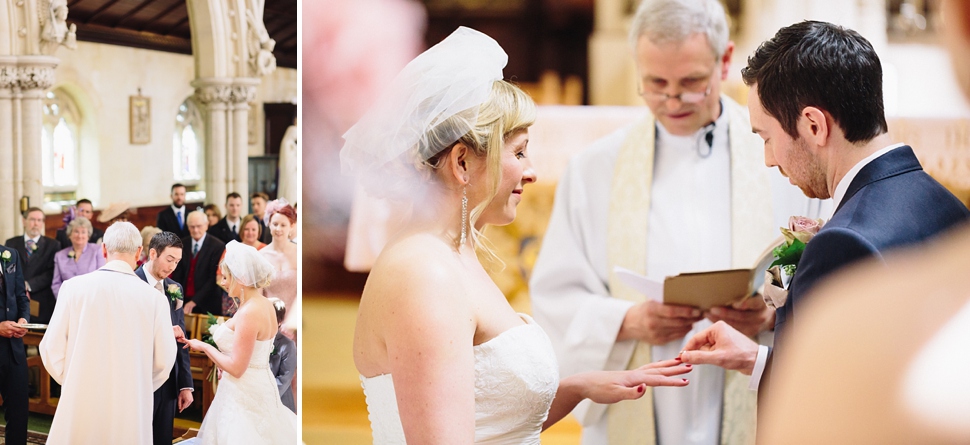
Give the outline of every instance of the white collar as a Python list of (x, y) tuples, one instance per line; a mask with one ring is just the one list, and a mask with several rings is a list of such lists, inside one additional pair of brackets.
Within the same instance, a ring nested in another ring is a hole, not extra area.
[(176, 213), (183, 213), (183, 217), (184, 215), (185, 206), (184, 203), (181, 207), (177, 207), (172, 204), (171, 207)]
[(229, 220), (228, 214), (225, 218), (227, 224), (238, 225), (241, 221), (241, 217), (238, 217), (234, 220)]
[(207, 235), (207, 233), (203, 233), (203, 235), (197, 242), (194, 238), (192, 239), (193, 245), (193, 246), (197, 244), (199, 247), (200, 249)]
[(879, 150), (855, 164), (837, 184), (832, 198), (833, 202), (833, 212), (838, 208), (847, 191), (849, 186), (859, 172), (867, 165), (874, 160), (894, 149), (906, 145), (902, 143), (896, 143)]
[(124, 273), (131, 275), (135, 275), (133, 270), (129, 264), (121, 260), (113, 260), (108, 262), (101, 268), (104, 269)]
[(156, 283), (163, 280), (158, 279), (152, 274), (151, 270), (153, 262), (150, 260), (142, 265), (142, 269), (146, 277), (146, 281), (150, 286), (155, 287)]
[(39, 235), (36, 237), (33, 238), (29, 237), (25, 232), (24, 237), (25, 243), (31, 240), (35, 242), (35, 244), (39, 244), (39, 242), (41, 235)]

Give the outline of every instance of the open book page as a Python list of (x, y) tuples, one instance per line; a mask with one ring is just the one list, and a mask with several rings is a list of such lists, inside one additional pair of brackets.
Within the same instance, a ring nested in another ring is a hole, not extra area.
[(659, 302), (663, 302), (663, 297), (664, 283), (648, 277), (639, 274), (631, 270), (618, 266), (614, 266), (614, 272), (620, 281), (636, 290), (647, 297), (647, 299), (653, 300)]
[(772, 242), (758, 258), (753, 268), (684, 273), (664, 278), (662, 282), (639, 274), (633, 271), (618, 266), (613, 269), (622, 283), (630, 286), (648, 298), (662, 303), (693, 306), (705, 310), (715, 306), (726, 306), (755, 294), (763, 285), (765, 278), (765, 271), (770, 263), (774, 261), (773, 249), (783, 242), (783, 237)]

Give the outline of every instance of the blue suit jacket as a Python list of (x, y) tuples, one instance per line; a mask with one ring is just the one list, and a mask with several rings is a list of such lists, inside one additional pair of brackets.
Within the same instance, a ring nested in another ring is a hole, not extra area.
[[(172, 369), (169, 380), (173, 379), (177, 384), (176, 393), (169, 395), (176, 398), (179, 391), (184, 388), (193, 388), (193, 381), (190, 366), (189, 350), (179, 347), (177, 356), (176, 364)], [(184, 311), (180, 308), (176, 309), (176, 303), (166, 295), (170, 306), (172, 323), (179, 326), (183, 332), (186, 332), (184, 317)], [(179, 283), (169, 278), (163, 279), (163, 288), (167, 289), (169, 285), (173, 284), (177, 285), (184, 296), (184, 291)], [(139, 267), (135, 272), (138, 277), (147, 283), (147, 278), (143, 267)], [(159, 392), (163, 389), (159, 387)]]
[(957, 198), (922, 170), (920, 163), (909, 146), (901, 146), (879, 157), (862, 168), (850, 184), (845, 195), (833, 216), (806, 246), (790, 286), (787, 303), (776, 311), (775, 344), (769, 359), (784, 348), (786, 332), (792, 328), (797, 313), (809, 291), (831, 273), (860, 260), (870, 258), (880, 258), (889, 250), (926, 241), (967, 220), (970, 212)]
[(970, 218), (970, 210), (941, 185), (924, 172), (910, 147), (902, 145), (867, 164), (853, 180), (832, 218), (807, 245), (790, 286), (788, 302), (776, 312), (776, 337), (790, 327), (806, 293), (831, 273), (859, 260), (873, 257), (880, 258), (888, 250), (925, 241)]
[[(29, 299), (26, 294), (25, 280), (18, 253), (15, 249), (0, 246), (0, 256), (5, 252), (10, 252), (10, 260), (0, 260), (0, 265), (3, 269), (2, 273), (5, 281), (5, 293), (2, 306), (3, 314), (0, 321), (11, 321), (16, 322), (21, 318), (30, 321)], [(8, 338), (0, 337), (0, 364), (11, 363), (20, 363), (26, 360), (25, 350), (22, 338)]]

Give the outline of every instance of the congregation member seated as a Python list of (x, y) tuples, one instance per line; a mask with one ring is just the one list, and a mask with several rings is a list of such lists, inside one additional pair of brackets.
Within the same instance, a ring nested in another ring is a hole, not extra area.
[(215, 226), (222, 218), (221, 212), (217, 205), (213, 204), (208, 204), (203, 207), (203, 210), (207, 217), (208, 221), (208, 227), (211, 228)]
[(31, 313), (31, 322), (47, 324), (54, 310), (55, 301), (54, 294), (51, 289), (54, 272), (54, 257), (60, 245), (56, 240), (42, 235), (45, 231), (45, 214), (40, 208), (32, 207), (25, 212), (23, 221), (24, 235), (16, 236), (6, 240), (5, 246), (16, 250), (19, 254), (19, 260), (26, 284), (26, 291), (31, 300), (38, 302), (39, 306), (37, 314)]
[(225, 207), (226, 209), (226, 216), (219, 220), (209, 228), (209, 233), (226, 243), (234, 240), (240, 241), (241, 220), (242, 202), (242, 198), (240, 194), (233, 192), (227, 195)]
[(242, 218), (240, 237), (242, 243), (253, 247), (259, 250), (268, 245), (261, 241), (261, 239), (264, 228), (258, 220), (252, 213)]
[[(71, 247), (72, 243), (67, 232), (67, 225), (74, 219), (78, 217), (83, 217), (92, 222), (94, 213), (92, 201), (85, 199), (81, 199), (76, 202), (75, 206), (71, 207), (64, 219), (65, 227), (57, 230), (55, 239), (60, 243), (61, 249)], [(100, 243), (103, 236), (103, 231), (97, 228), (92, 227), (89, 240), (90, 243)]]
[(89, 220), (84, 217), (76, 217), (66, 228), (67, 235), (73, 244), (69, 247), (59, 250), (54, 257), (54, 272), (51, 287), (55, 299), (63, 282), (74, 277), (95, 271), (105, 265), (105, 259), (98, 245), (89, 242), (90, 233), (93, 229)]
[(222, 315), (222, 299), (223, 289), (217, 284), (216, 275), (219, 265), (219, 260), (225, 249), (225, 243), (215, 237), (207, 235), (206, 231), (208, 227), (206, 215), (200, 211), (188, 212), (187, 219), (187, 224), (190, 235), (181, 239), (183, 244), (182, 259), (173, 273), (172, 278), (183, 286), (185, 293), (185, 302), (183, 309), (186, 314), (190, 313)]

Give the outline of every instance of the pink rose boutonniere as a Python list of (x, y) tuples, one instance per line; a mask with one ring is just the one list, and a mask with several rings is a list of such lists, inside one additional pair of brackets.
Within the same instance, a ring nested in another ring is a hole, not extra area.
[[(788, 293), (786, 287), (796, 272), (797, 265), (807, 244), (818, 232), (824, 224), (823, 219), (814, 219), (798, 216), (792, 216), (789, 220), (788, 228), (779, 228), (786, 240), (772, 251), (775, 259), (766, 272), (766, 283), (764, 297), (767, 305), (776, 309), (783, 306), (787, 300)], [(790, 279), (785, 280), (781, 271)]]

